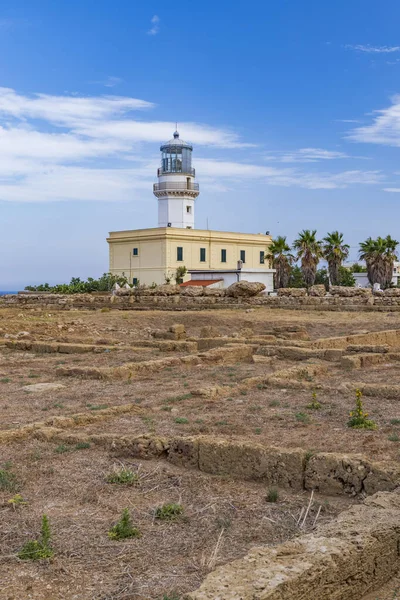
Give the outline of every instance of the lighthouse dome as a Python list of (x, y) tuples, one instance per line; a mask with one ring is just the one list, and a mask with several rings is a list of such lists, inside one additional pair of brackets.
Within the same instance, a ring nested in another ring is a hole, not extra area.
[(193, 149), (192, 145), (184, 141), (179, 138), (179, 132), (175, 131), (173, 135), (173, 138), (171, 139), (167, 142), (163, 144), (162, 144), (160, 148), (161, 152), (168, 152), (170, 147), (172, 149), (182, 148), (186, 148), (192, 151)]

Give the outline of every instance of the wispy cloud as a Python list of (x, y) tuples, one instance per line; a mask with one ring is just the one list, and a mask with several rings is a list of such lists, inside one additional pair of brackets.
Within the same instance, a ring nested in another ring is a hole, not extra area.
[(391, 193), (400, 193), (400, 188), (384, 188), (383, 191)]
[(160, 18), (157, 16), (159, 15), (154, 15), (151, 20), (152, 27), (147, 31), (148, 35), (155, 35), (159, 33), (160, 27)]
[[(99, 96), (89, 97), (65, 95), (54, 96), (46, 94), (22, 95), (9, 88), (0, 88), (0, 201), (18, 202), (85, 201), (146, 201), (151, 190), (159, 157), (158, 150), (159, 142), (170, 138), (175, 127), (173, 122), (134, 119), (132, 115), (139, 110), (142, 115), (154, 107), (153, 103), (141, 99), (115, 96)], [(275, 154), (275, 166), (209, 158), (195, 158), (200, 181), (222, 193), (258, 180), (264, 185), (312, 189), (330, 189), (343, 188), (353, 185), (375, 185), (384, 181), (383, 174), (377, 171), (345, 170), (336, 173), (307, 171), (299, 167), (288, 167), (281, 163), (330, 162), (334, 159), (348, 158), (343, 152), (314, 148), (305, 148), (289, 153)], [(227, 153), (253, 145), (242, 141), (235, 131), (192, 122), (183, 123), (179, 124), (183, 135), (199, 148), (206, 147), (209, 154), (214, 148)]]
[(400, 95), (395, 95), (392, 99), (392, 105), (387, 108), (375, 111), (372, 115), (376, 115), (372, 123), (362, 127), (358, 127), (349, 132), (346, 137), (350, 140), (356, 142), (380, 144), (391, 146), (400, 146)]
[(350, 157), (343, 152), (327, 150), (319, 148), (303, 148), (301, 149), (289, 152), (274, 152), (268, 153), (265, 157), (266, 160), (271, 161), (276, 161), (284, 163), (304, 163), (317, 162), (327, 160), (344, 159)]
[(111, 88), (123, 82), (123, 79), (119, 77), (112, 76), (108, 76), (108, 77), (102, 80), (97, 80), (89, 81), (90, 84), (97, 84), (102, 85), (105, 87)]
[(335, 122), (350, 123), (360, 123), (360, 120), (354, 119), (336, 119)]
[(353, 50), (360, 52), (375, 54), (385, 54), (392, 53), (400, 51), (400, 46), (374, 46), (367, 44), (368, 45), (356, 44), (358, 45), (346, 44), (345, 48)]

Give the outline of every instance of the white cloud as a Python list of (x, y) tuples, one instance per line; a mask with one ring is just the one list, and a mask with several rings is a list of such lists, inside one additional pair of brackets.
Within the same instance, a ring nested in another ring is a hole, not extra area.
[(160, 18), (156, 15), (154, 15), (151, 20), (152, 26), (150, 30), (147, 31), (148, 35), (157, 35), (160, 29), (159, 22), (160, 24)]
[(400, 46), (372, 46), (368, 44), (366, 45), (359, 44), (355, 45), (348, 44), (348, 45), (344, 46), (348, 49), (356, 50), (357, 51), (367, 53), (384, 54), (388, 53), (399, 52), (400, 50)]
[(392, 105), (385, 109), (374, 111), (375, 117), (372, 124), (356, 128), (349, 132), (346, 137), (351, 140), (356, 142), (382, 144), (392, 146), (400, 146), (400, 95), (397, 95), (392, 98)]
[[(148, 101), (132, 98), (113, 96), (82, 97), (74, 95), (54, 96), (45, 94), (21, 95), (9, 88), (0, 88), (0, 201), (21, 202), (79, 201), (149, 201), (159, 159), (158, 148), (160, 141), (169, 139), (176, 125), (167, 121), (134, 120), (130, 113), (150, 109), (155, 105)], [(311, 173), (289, 167), (260, 165), (228, 160), (214, 160), (210, 158), (195, 158), (200, 184), (222, 192), (241, 185), (248, 186), (249, 182), (259, 181), (264, 184), (319, 189), (341, 188), (357, 184), (373, 185), (383, 180), (382, 174), (375, 171), (345, 171), (338, 173)], [(242, 142), (235, 131), (189, 122), (179, 125), (185, 137), (196, 145), (226, 150), (245, 148), (252, 145)], [(316, 148), (304, 148), (289, 154), (280, 154), (277, 163), (327, 161), (346, 157), (344, 153)]]
[(360, 123), (360, 121), (356, 119), (336, 119), (335, 122), (350, 123)]
[(337, 151), (333, 151), (317, 148), (305, 148), (289, 152), (270, 153), (265, 156), (266, 160), (276, 161), (284, 163), (294, 163), (298, 162), (303, 163), (314, 162), (318, 162), (322, 160), (329, 160), (350, 158), (347, 154)]
[(122, 83), (123, 79), (119, 77), (113, 76), (108, 76), (106, 79), (102, 80), (97, 80), (91, 81), (88, 83), (93, 84), (99, 84), (104, 86), (110, 88), (114, 87), (119, 84)]
[(334, 173), (310, 173), (291, 168), (283, 168), (267, 167), (259, 165), (204, 159), (197, 159), (196, 164), (198, 172), (209, 177), (214, 177), (216, 181), (226, 178), (228, 181), (247, 180), (262, 180), (271, 185), (287, 187), (297, 187), (309, 189), (330, 189), (345, 188), (351, 185), (359, 184), (366, 185), (374, 185), (382, 182), (384, 176), (378, 171), (361, 171), (357, 170)]
[(400, 193), (400, 188), (384, 188), (383, 191), (391, 193)]

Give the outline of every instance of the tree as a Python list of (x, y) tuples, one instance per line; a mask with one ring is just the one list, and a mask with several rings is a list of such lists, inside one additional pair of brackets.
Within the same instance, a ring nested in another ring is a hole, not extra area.
[(343, 234), (337, 231), (333, 231), (326, 236), (323, 240), (324, 243), (323, 248), (324, 257), (328, 263), (329, 277), (332, 285), (340, 285), (340, 274), (339, 270), (344, 260), (348, 257), (350, 246), (344, 243), (343, 238)]
[(384, 238), (378, 236), (375, 240), (370, 237), (365, 241), (360, 243), (360, 247), (359, 254), (360, 258), (366, 262), (368, 279), (371, 285), (378, 283), (384, 289), (391, 285), (394, 263), (397, 259), (396, 249), (399, 242), (395, 240), (389, 235)]
[(293, 244), (293, 248), (297, 251), (297, 260), (301, 260), (301, 268), (304, 280), (307, 288), (311, 287), (314, 283), (315, 279), (318, 262), (323, 257), (322, 242), (316, 239), (316, 230), (303, 230)]
[(178, 266), (175, 273), (174, 277), (177, 285), (183, 283), (183, 279), (187, 272), (187, 268), (184, 266)]
[(266, 253), (265, 258), (271, 262), (272, 268), (276, 269), (276, 273), (274, 275), (274, 284), (276, 289), (287, 287), (289, 280), (293, 262), (294, 262), (294, 256), (290, 253), (291, 247), (287, 244), (285, 236), (279, 236), (273, 240)]

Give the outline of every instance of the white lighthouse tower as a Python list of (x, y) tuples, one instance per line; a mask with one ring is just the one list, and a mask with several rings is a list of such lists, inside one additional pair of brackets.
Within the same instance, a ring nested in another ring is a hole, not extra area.
[(194, 229), (194, 202), (199, 193), (199, 185), (195, 181), (195, 170), (191, 164), (193, 147), (179, 138), (179, 134), (176, 130), (172, 139), (160, 147), (161, 155), (161, 166), (158, 170), (158, 183), (154, 184), (153, 191), (158, 200), (158, 227), (170, 227)]

